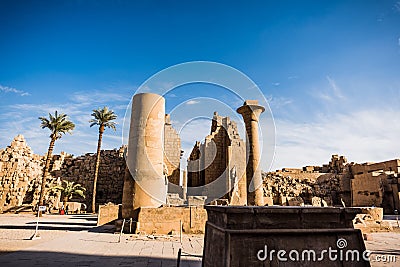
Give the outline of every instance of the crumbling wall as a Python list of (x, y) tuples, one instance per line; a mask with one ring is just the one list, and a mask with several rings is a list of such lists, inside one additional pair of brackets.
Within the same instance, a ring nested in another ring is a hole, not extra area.
[(204, 171), (201, 171), (201, 153), (200, 149), (201, 143), (197, 141), (194, 146), (189, 157), (187, 164), (187, 178), (188, 186), (191, 187), (196, 187), (200, 186), (205, 185)]
[(351, 206), (351, 198), (350, 179), (352, 178), (349, 164), (347, 164), (347, 159), (343, 156), (333, 155), (329, 163), (322, 166), (306, 166), (301, 169), (287, 168), (273, 172), (267, 173), (263, 173), (264, 189), (264, 196), (268, 199), (267, 203), (279, 205), (313, 204), (312, 201), (313, 198), (319, 198), (325, 202), (328, 206), (337, 205), (342, 207), (343, 203), (347, 206)]
[(0, 150), (0, 212), (6, 211), (9, 209), (38, 199), (40, 191), (40, 186), (43, 167), (43, 157), (39, 155), (34, 154), (30, 147), (26, 143), (25, 138), (21, 135), (16, 136), (8, 147)]
[[(29, 204), (36, 205), (39, 198), (45, 157), (33, 153), (22, 135), (18, 135), (7, 148), (0, 150), (0, 212), (2, 212), (16, 208), (24, 204)], [(50, 167), (50, 172), (51, 176), (45, 185), (48, 189), (63, 180), (73, 181), (79, 183), (87, 189), (85, 200), (77, 198), (77, 201), (84, 202), (87, 206), (91, 206), (91, 201), (96, 157), (95, 154), (88, 154), (81, 156), (75, 158), (64, 152), (59, 155), (53, 155)], [(124, 149), (123, 147), (118, 150), (102, 150), (97, 189), (97, 196), (96, 203), (103, 204), (110, 202), (117, 203), (121, 203), (122, 199), (122, 191), (124, 174), (126, 166), (124, 155)], [(57, 206), (59, 194), (53, 193), (52, 195), (49, 190), (45, 198), (45, 202), (51, 206)]]
[(225, 117), (219, 116), (215, 111), (212, 122), (210, 134), (205, 137), (204, 143), (196, 142), (188, 161), (188, 186), (202, 186), (213, 182), (219, 178), (224, 179), (227, 194), (223, 198), (227, 198), (232, 205), (242, 205), (247, 203), (247, 196), (246, 175), (245, 171), (246, 165), (246, 147), (244, 141), (240, 138), (237, 127), (236, 122), (231, 121), (229, 117)]
[(166, 114), (165, 118), (164, 133), (164, 163), (167, 169), (167, 173), (168, 181), (176, 185), (179, 185), (180, 179), (180, 171), (181, 147), (181, 141), (179, 136), (175, 129), (172, 127), (169, 114)]
[(400, 210), (400, 199), (399, 192), (400, 186), (398, 177), (400, 172), (400, 160), (397, 159), (378, 163), (373, 163), (355, 164), (351, 166), (351, 171), (353, 175), (351, 182), (352, 197), (351, 201), (353, 206), (372, 206), (383, 207), (385, 213), (393, 213), (395, 209)]

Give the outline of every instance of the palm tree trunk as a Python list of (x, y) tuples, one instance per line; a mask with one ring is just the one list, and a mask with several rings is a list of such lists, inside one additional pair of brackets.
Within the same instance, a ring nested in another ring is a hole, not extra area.
[(44, 203), (45, 187), (47, 179), (47, 177), (49, 174), (49, 172), (51, 160), (52, 155), (56, 139), (57, 138), (52, 137), (50, 142), (47, 154), (45, 165), (43, 172), (42, 182), (41, 185), (41, 190), (39, 200), (39, 205), (41, 205), (41, 207)]
[(104, 131), (104, 125), (100, 125), (99, 130), (98, 144), (97, 149), (96, 162), (94, 178), (93, 184), (93, 188), (92, 207), (92, 212), (95, 213), (96, 213), (96, 208), (95, 210), (96, 204), (96, 194), (98, 175), (100, 162), (100, 158), (102, 138)]

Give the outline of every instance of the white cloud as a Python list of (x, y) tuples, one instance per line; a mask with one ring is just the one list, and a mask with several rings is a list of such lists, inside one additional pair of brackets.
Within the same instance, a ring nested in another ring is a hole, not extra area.
[(197, 104), (200, 102), (195, 100), (194, 100), (190, 100), (185, 103), (187, 105), (192, 105)]
[(272, 169), (279, 169), (283, 167), (301, 167), (307, 165), (319, 165), (328, 163), (332, 154), (339, 154), (344, 155), (351, 161), (362, 163), (369, 161), (382, 161), (400, 157), (400, 144), (398, 141), (398, 134), (400, 131), (400, 110), (387, 109), (373, 109), (360, 111), (349, 114), (334, 114), (319, 118), (318, 121), (303, 123), (285, 120), (276, 120), (276, 134), (277, 140), (275, 161)]
[(326, 76), (327, 79), (333, 92), (336, 97), (341, 99), (345, 99), (344, 95), (342, 93), (340, 88), (339, 88), (334, 80), (328, 76)]
[(80, 104), (85, 105), (92, 105), (100, 103), (109, 103), (113, 101), (124, 101), (129, 102), (131, 98), (128, 94), (104, 92), (98, 91), (93, 91), (89, 93), (87, 92), (77, 92), (72, 94), (70, 98), (73, 101)]
[(336, 81), (329, 76), (326, 76), (329, 86), (329, 88), (321, 89), (317, 91), (313, 90), (315, 91), (311, 94), (314, 96), (328, 102), (334, 102), (340, 100), (346, 100), (346, 98), (342, 91), (336, 83)]
[(400, 12), (400, 1), (398, 1), (393, 5), (395, 6), (393, 6), (395, 11)]
[(7, 93), (9, 93), (9, 92), (17, 94), (21, 96), (28, 96), (31, 95), (27, 92), (25, 92), (21, 90), (19, 90), (15, 88), (4, 86), (0, 85), (0, 91)]
[(293, 100), (288, 98), (282, 97), (275, 97), (271, 95), (266, 97), (267, 101), (271, 108), (272, 109), (278, 109), (284, 107), (293, 103)]
[(271, 84), (274, 86), (279, 86), (281, 84), (278, 82), (276, 82)]

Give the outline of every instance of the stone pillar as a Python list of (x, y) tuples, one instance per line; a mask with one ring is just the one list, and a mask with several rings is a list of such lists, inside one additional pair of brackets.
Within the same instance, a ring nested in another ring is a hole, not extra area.
[(130, 172), (128, 167), (126, 167), (124, 177), (123, 193), (122, 200), (122, 217), (127, 219), (135, 217), (134, 216), (134, 211), (133, 213), (134, 207), (134, 192), (135, 182)]
[(183, 171), (182, 188), (183, 186), (183, 198), (186, 202), (187, 196), (187, 172), (185, 171)]
[[(247, 187), (249, 191), (247, 195), (247, 201), (248, 205), (264, 206), (263, 191), (263, 185), (262, 180), (261, 171), (259, 167), (260, 156), (259, 139), (258, 129), (259, 125), (259, 117), (262, 112), (264, 112), (265, 108), (259, 105), (257, 100), (246, 100), (243, 105), (237, 109), (237, 112), (243, 116), (244, 121), (247, 135), (246, 136), (246, 154), (247, 162), (246, 171)], [(250, 193), (250, 183), (253, 179), (254, 191)]]
[[(142, 93), (134, 96), (132, 103), (132, 108), (128, 147), (127, 158), (127, 165), (134, 180), (134, 190), (128, 190), (128, 188), (124, 188), (124, 193), (127, 192), (130, 196), (123, 197), (127, 204), (134, 209), (141, 207), (158, 207), (166, 202), (167, 182), (163, 174), (163, 139), (165, 116), (165, 99), (159, 95), (150, 93)], [(131, 203), (127, 198), (132, 198), (132, 192), (135, 200)], [(126, 186), (132, 186), (132, 182), (125, 181)]]

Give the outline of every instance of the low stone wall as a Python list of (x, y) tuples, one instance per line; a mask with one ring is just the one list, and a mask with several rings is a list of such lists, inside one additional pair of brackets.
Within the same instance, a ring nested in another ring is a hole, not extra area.
[(182, 221), (182, 231), (185, 233), (204, 233), (205, 229), (205, 223), (207, 219), (207, 213), (203, 207), (161, 207), (159, 208), (140, 208), (138, 212), (138, 220), (136, 231), (137, 233), (154, 234), (167, 234), (174, 233), (178, 234), (180, 230), (180, 221)]
[(120, 206), (122, 205), (109, 204), (105, 204), (107, 205), (100, 205), (99, 208), (98, 213), (98, 217), (97, 226), (103, 225), (113, 221), (117, 220), (119, 216)]

